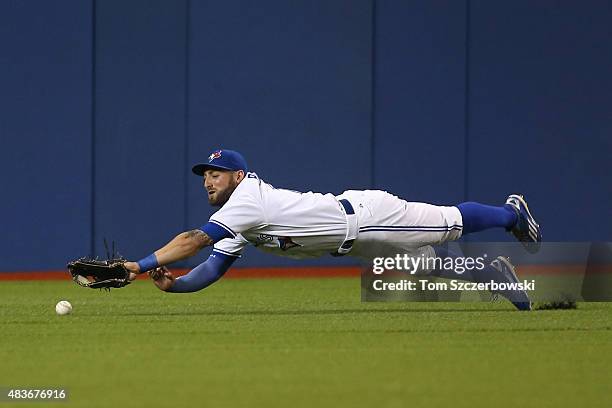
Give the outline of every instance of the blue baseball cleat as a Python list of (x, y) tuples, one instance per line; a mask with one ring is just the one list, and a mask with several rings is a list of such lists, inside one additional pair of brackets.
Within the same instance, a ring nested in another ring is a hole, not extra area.
[(504, 206), (508, 206), (517, 213), (517, 222), (509, 231), (520, 241), (528, 252), (535, 253), (539, 251), (542, 239), (541, 230), (539, 225), (530, 212), (526, 202), (522, 195), (513, 194), (508, 197)]
[[(515, 269), (508, 258), (501, 256), (499, 256), (490, 263), (491, 267), (499, 273), (495, 281), (499, 283), (505, 282), (508, 283), (519, 283), (519, 280), (516, 274)], [(532, 310), (532, 304), (526, 291), (516, 289), (518, 290), (511, 290), (495, 291), (493, 295), (501, 295), (507, 299), (519, 310), (524, 311), (528, 311)]]

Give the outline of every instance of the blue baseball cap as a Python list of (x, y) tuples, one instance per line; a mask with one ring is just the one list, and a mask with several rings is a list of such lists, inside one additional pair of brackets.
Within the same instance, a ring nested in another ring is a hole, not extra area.
[(233, 171), (243, 170), (246, 173), (248, 169), (246, 161), (240, 153), (236, 151), (224, 149), (220, 149), (212, 152), (208, 158), (208, 163), (198, 163), (192, 167), (192, 172), (197, 175), (203, 176), (205, 171), (209, 169), (213, 169)]

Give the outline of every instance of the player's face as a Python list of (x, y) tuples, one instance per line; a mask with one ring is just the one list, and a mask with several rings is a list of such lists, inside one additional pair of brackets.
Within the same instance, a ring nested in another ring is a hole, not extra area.
[(209, 205), (222, 207), (227, 201), (237, 186), (244, 176), (243, 171), (236, 171), (206, 170), (204, 173), (204, 188), (207, 190)]

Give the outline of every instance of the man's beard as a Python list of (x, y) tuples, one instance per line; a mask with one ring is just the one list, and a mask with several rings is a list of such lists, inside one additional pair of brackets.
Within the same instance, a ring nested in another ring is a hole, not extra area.
[(216, 198), (214, 202), (210, 200), (210, 195), (209, 198), (209, 203), (211, 206), (222, 207), (229, 199), (231, 195), (236, 188), (238, 184), (232, 180), (228, 188), (221, 192), (217, 191), (216, 196)]

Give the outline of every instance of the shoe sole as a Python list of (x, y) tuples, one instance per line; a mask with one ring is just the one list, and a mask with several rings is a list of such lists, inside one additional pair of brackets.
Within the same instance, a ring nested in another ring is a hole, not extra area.
[[(517, 283), (520, 282), (517, 275), (516, 274), (516, 269), (513, 264), (511, 264), (508, 258), (501, 256), (500, 256), (496, 258), (498, 260), (506, 266), (510, 271), (512, 276)], [(517, 306), (517, 304), (522, 304), (526, 302), (514, 302), (510, 301), (518, 310), (523, 311), (531, 311), (533, 308), (533, 301), (532, 303), (529, 299), (528, 305), (528, 309), (523, 309)], [(529, 298), (526, 291), (525, 293), (528, 299)]]
[(513, 195), (515, 194), (511, 195), (507, 198), (514, 198), (518, 199), (523, 206), (524, 206), (526, 211), (528, 215), (536, 226), (539, 228), (539, 224), (535, 221), (535, 217), (532, 215), (526, 202), (523, 196), (521, 195)]
[[(539, 251), (539, 244), (541, 241), (541, 236), (540, 227), (535, 218), (531, 213), (527, 204), (523, 196), (516, 194), (512, 194), (507, 198), (514, 198), (518, 200), (524, 207), (528, 217), (527, 221), (533, 228), (535, 230), (540, 233), (540, 240), (537, 239), (537, 233), (535, 239), (530, 233), (528, 234), (532, 240), (531, 242), (522, 242), (529, 253), (535, 253)], [(534, 248), (533, 244), (537, 244)]]
[(511, 272), (512, 277), (513, 277), (515, 282), (519, 282), (518, 276), (516, 274), (515, 268), (506, 257), (500, 256), (499, 255), (496, 259), (498, 260), (506, 266)]

